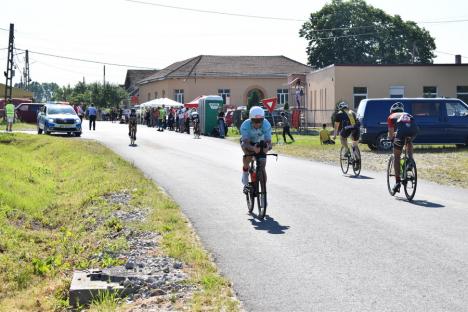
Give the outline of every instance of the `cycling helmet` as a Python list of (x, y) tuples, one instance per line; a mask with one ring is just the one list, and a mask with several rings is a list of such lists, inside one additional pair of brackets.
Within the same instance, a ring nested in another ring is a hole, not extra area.
[(265, 115), (264, 111), (261, 107), (257, 106), (255, 106), (251, 108), (249, 112), (249, 118), (252, 119), (263, 119)]
[(343, 101), (339, 103), (337, 107), (339, 110), (346, 108), (348, 108), (348, 104), (344, 101)]
[(390, 113), (398, 112), (402, 112), (404, 111), (404, 107), (403, 103), (399, 102), (397, 102), (393, 104), (390, 109)]

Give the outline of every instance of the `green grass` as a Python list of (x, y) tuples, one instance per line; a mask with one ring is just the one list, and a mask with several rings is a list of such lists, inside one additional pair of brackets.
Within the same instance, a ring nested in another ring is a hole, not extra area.
[[(37, 130), (37, 126), (35, 123), (31, 123), (15, 122), (12, 127), (12, 130), (15, 131), (22, 131)], [(0, 130), (5, 130), (6, 128), (6, 123), (3, 119), (1, 122), (0, 120)]]
[[(201, 290), (194, 295), (191, 311), (203, 309), (237, 311), (238, 303), (232, 296), (229, 282), (219, 275), (216, 268), (203, 248), (177, 205), (139, 171), (109, 150), (94, 142), (46, 136), (0, 133), (0, 258), (0, 311), (40, 311), (64, 310), (68, 308), (67, 294), (72, 270), (123, 264), (121, 260), (112, 258), (113, 252), (127, 248), (125, 239), (108, 235), (121, 230), (123, 226), (159, 231), (163, 236), (163, 252), (188, 263), (192, 283), (198, 284)], [(119, 220), (111, 217), (111, 212), (122, 208), (103, 199), (102, 195), (125, 191), (132, 194), (131, 207), (151, 207), (151, 212), (147, 222), (136, 225), (125, 225)], [(115, 304), (114, 300), (105, 299), (92, 305), (95, 310), (104, 309)], [(104, 256), (101, 261), (92, 256), (102, 252)]]

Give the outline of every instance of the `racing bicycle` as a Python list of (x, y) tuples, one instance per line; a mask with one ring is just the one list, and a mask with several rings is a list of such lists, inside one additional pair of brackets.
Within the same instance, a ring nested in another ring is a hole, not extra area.
[(244, 186), (243, 192), (246, 196), (246, 200), (249, 213), (252, 213), (255, 203), (255, 199), (257, 199), (257, 205), (258, 211), (257, 218), (262, 219), (266, 216), (267, 202), (267, 195), (265, 175), (266, 173), (264, 168), (259, 164), (260, 159), (264, 159), (268, 156), (274, 156), (278, 157), (278, 154), (274, 153), (264, 153), (262, 148), (267, 147), (263, 141), (256, 145), (261, 148), (259, 154), (254, 154), (244, 155), (244, 157), (253, 156), (253, 157), (248, 170), (249, 174), (249, 183)]
[[(406, 137), (405, 143), (403, 147), (402, 154), (400, 161), (400, 170), (401, 184), (403, 185), (404, 191), (406, 197), (410, 202), (414, 197), (416, 192), (417, 184), (417, 170), (416, 163), (413, 158), (408, 157), (407, 146), (410, 139)], [(388, 160), (387, 171), (387, 184), (388, 190), (391, 196), (394, 196), (395, 194), (392, 187), (392, 182), (395, 181), (394, 158), (393, 153)], [(380, 142), (388, 146), (393, 144), (391, 141), (387, 139), (384, 139)]]
[(351, 153), (347, 153), (346, 154), (347, 150), (346, 148), (342, 146), (340, 152), (340, 164), (342, 172), (345, 174), (348, 172), (350, 166), (352, 167), (353, 171), (356, 176), (359, 176), (361, 169), (361, 156), (359, 148), (356, 144), (356, 146), (352, 145)]

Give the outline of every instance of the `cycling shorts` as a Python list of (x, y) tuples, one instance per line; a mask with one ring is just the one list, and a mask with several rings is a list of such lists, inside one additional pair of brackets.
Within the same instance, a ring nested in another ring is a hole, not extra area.
[(346, 139), (347, 139), (350, 135), (353, 141), (358, 141), (360, 136), (360, 130), (359, 126), (354, 125), (352, 126), (347, 126), (343, 128), (340, 132), (340, 136)]

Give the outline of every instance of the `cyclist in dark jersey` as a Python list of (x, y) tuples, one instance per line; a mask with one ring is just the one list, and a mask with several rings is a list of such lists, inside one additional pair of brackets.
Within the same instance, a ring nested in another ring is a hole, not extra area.
[(396, 183), (392, 190), (399, 193), (401, 184), (400, 171), (400, 159), (403, 146), (406, 142), (407, 145), (408, 157), (413, 158), (413, 147), (412, 142), (419, 131), (413, 116), (405, 112), (404, 111), (404, 105), (400, 102), (395, 102), (390, 109), (390, 114), (387, 120), (388, 130), (388, 138), (393, 141), (394, 164)]
[(136, 110), (133, 108), (132, 108), (130, 113), (128, 125), (129, 125), (129, 136), (131, 136), (132, 130), (133, 128), (135, 137), (134, 139), (136, 140), (137, 122)]
[(335, 140), (338, 132), (340, 136), (341, 145), (346, 148), (346, 156), (350, 155), (349, 154), (349, 149), (347, 140), (350, 135), (351, 137), (353, 146), (357, 146), (359, 141), (360, 133), (360, 124), (354, 111), (349, 110), (347, 103), (343, 101), (338, 104), (338, 112), (335, 117), (335, 127), (334, 138)]

